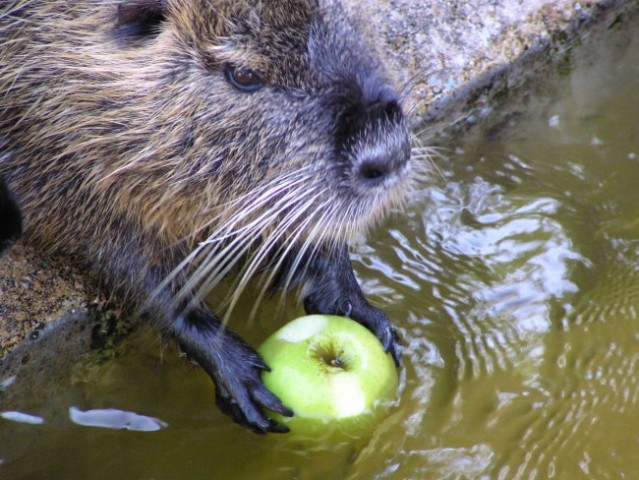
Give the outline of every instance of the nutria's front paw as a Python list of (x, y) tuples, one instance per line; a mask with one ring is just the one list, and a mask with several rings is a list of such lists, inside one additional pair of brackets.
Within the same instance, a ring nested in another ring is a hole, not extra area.
[(257, 433), (287, 433), (289, 429), (266, 417), (264, 410), (270, 410), (286, 416), (292, 416), (293, 412), (284, 406), (281, 401), (264, 386), (260, 378), (260, 372), (270, 370), (258, 354), (247, 345), (242, 345), (241, 355), (234, 354), (226, 355), (219, 361), (217, 373), (214, 378), (216, 386), (216, 404), (221, 411), (229, 416), (237, 423)]
[(362, 303), (356, 307), (354, 304), (346, 315), (365, 326), (376, 335), (382, 344), (385, 351), (391, 354), (397, 366), (400, 366), (402, 349), (397, 332), (393, 329), (390, 321), (387, 315), (381, 310), (372, 306), (367, 303)]

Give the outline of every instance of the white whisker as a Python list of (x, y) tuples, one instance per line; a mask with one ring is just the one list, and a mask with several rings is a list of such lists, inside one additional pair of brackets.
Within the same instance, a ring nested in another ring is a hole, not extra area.
[(281, 214), (282, 206), (290, 208), (289, 200), (299, 201), (305, 197), (294, 192), (290, 192), (277, 201), (268, 215), (259, 216), (240, 231), (232, 232), (237, 235), (228, 244), (218, 251), (214, 250), (195, 271), (185, 288), (187, 292), (195, 289), (191, 285), (200, 283), (202, 278), (206, 278), (198, 290), (196, 296), (205, 295), (240, 261), (252, 246), (255, 241), (263, 236), (265, 228), (272, 225)]
[[(152, 296), (160, 295), (178, 276), (190, 269), (195, 265), (199, 265), (191, 274), (189, 279), (175, 295), (173, 302), (176, 307), (201, 283), (203, 278), (209, 278), (195, 296), (193, 301), (196, 301), (224, 277), (261, 234), (265, 226), (276, 218), (278, 207), (270, 216), (264, 217), (259, 215), (261, 209), (271, 210), (272, 206), (265, 207), (283, 191), (288, 191), (276, 201), (275, 208), (292, 201), (299, 200), (299, 188), (308, 178), (304, 167), (293, 174), (283, 175), (248, 193), (225, 204), (224, 213), (231, 221), (220, 221), (222, 213), (208, 222), (207, 226), (218, 221), (221, 225), (209, 234), (206, 240), (199, 243), (194, 249), (159, 285)], [(251, 216), (255, 217), (251, 222), (245, 222)]]
[[(295, 258), (290, 267), (282, 289), (282, 294), (280, 297), (279, 306), (281, 309), (293, 281), (296, 275), (302, 278), (306, 278), (308, 270), (320, 247), (320, 243), (315, 241), (318, 236), (332, 236), (334, 231), (340, 231), (346, 221), (346, 217), (341, 217), (337, 213), (338, 208), (333, 202), (321, 215), (317, 220), (313, 229), (309, 231), (308, 235), (305, 240), (299, 248)], [(333, 221), (326, 222), (326, 219), (334, 220), (336, 218), (340, 218), (339, 223), (336, 229)], [(300, 265), (305, 259), (306, 264), (300, 272)], [(327, 226), (331, 231), (327, 234), (326, 230)]]
[[(227, 311), (231, 311), (251, 278), (255, 275), (273, 248), (279, 243), (281, 238), (285, 236), (287, 241), (281, 245), (275, 253), (275, 257), (279, 259), (275, 265), (268, 265), (273, 270), (269, 277), (271, 280), (285, 261), (290, 250), (294, 248), (300, 236), (302, 235), (313, 218), (312, 214), (300, 223), (299, 219), (306, 215), (308, 211), (315, 203), (317, 199), (321, 197), (323, 192), (318, 191), (307, 200), (304, 205), (296, 207), (294, 215), (288, 215), (276, 228), (253, 256), (250, 263), (246, 266), (238, 282)], [(263, 296), (262, 292), (259, 297), (259, 301)], [(290, 227), (295, 227), (292, 232)]]
[[(294, 262), (288, 268), (286, 284), (282, 287), (282, 295), (285, 296), (288, 289), (306, 249), (306, 245), (315, 238), (318, 226), (322, 223), (317, 221), (315, 213), (323, 211), (329, 202), (325, 201), (318, 205), (314, 212), (310, 215), (299, 225), (295, 229), (287, 239), (287, 243), (279, 247), (277, 254), (278, 262), (272, 266), (271, 272), (264, 280), (260, 294), (252, 310), (251, 317), (253, 317), (260, 302), (269, 286), (273, 283), (275, 276), (280, 274), (281, 268), (293, 249), (297, 250)], [(297, 245), (303, 233), (306, 233), (305, 240), (300, 246)], [(308, 226), (314, 222), (316, 222), (314, 227), (308, 230)]]

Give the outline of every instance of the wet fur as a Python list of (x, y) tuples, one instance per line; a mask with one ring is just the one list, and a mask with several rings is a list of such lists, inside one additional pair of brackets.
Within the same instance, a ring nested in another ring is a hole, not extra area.
[[(83, 0), (12, 0), (0, 7), (0, 171), (24, 205), (25, 239), (47, 252), (63, 254), (82, 263), (104, 287), (160, 324), (213, 377), (218, 406), (237, 422), (257, 432), (287, 430), (266, 417), (265, 409), (291, 414), (260, 382), (260, 372), (268, 368), (251, 347), (229, 330), (201, 299), (233, 269), (238, 269), (238, 293), (257, 272), (267, 271), (265, 283), (287, 289), (300, 285), (307, 312), (348, 315), (371, 329), (399, 363), (400, 347), (386, 315), (367, 302), (355, 278), (346, 247), (348, 239), (365, 231), (400, 201), (410, 182), (409, 139), (399, 99), (379, 60), (341, 4), (332, 0), (257, 1), (199, 0), (145, 0), (92, 2)], [(259, 73), (260, 85), (255, 91), (242, 91), (228, 79), (234, 65)]]

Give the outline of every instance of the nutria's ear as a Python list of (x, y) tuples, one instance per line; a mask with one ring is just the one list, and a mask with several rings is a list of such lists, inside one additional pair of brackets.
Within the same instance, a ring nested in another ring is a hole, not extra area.
[(167, 8), (167, 0), (125, 0), (117, 5), (117, 19), (116, 28), (119, 34), (123, 36), (145, 36), (157, 32), (157, 27), (165, 19)]

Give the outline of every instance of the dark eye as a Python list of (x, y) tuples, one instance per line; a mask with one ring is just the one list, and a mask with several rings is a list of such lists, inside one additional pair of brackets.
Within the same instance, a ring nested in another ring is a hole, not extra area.
[(253, 92), (261, 88), (263, 84), (262, 79), (251, 69), (244, 67), (238, 67), (234, 65), (227, 65), (225, 69), (225, 76), (228, 82), (232, 84), (237, 89), (243, 92)]

